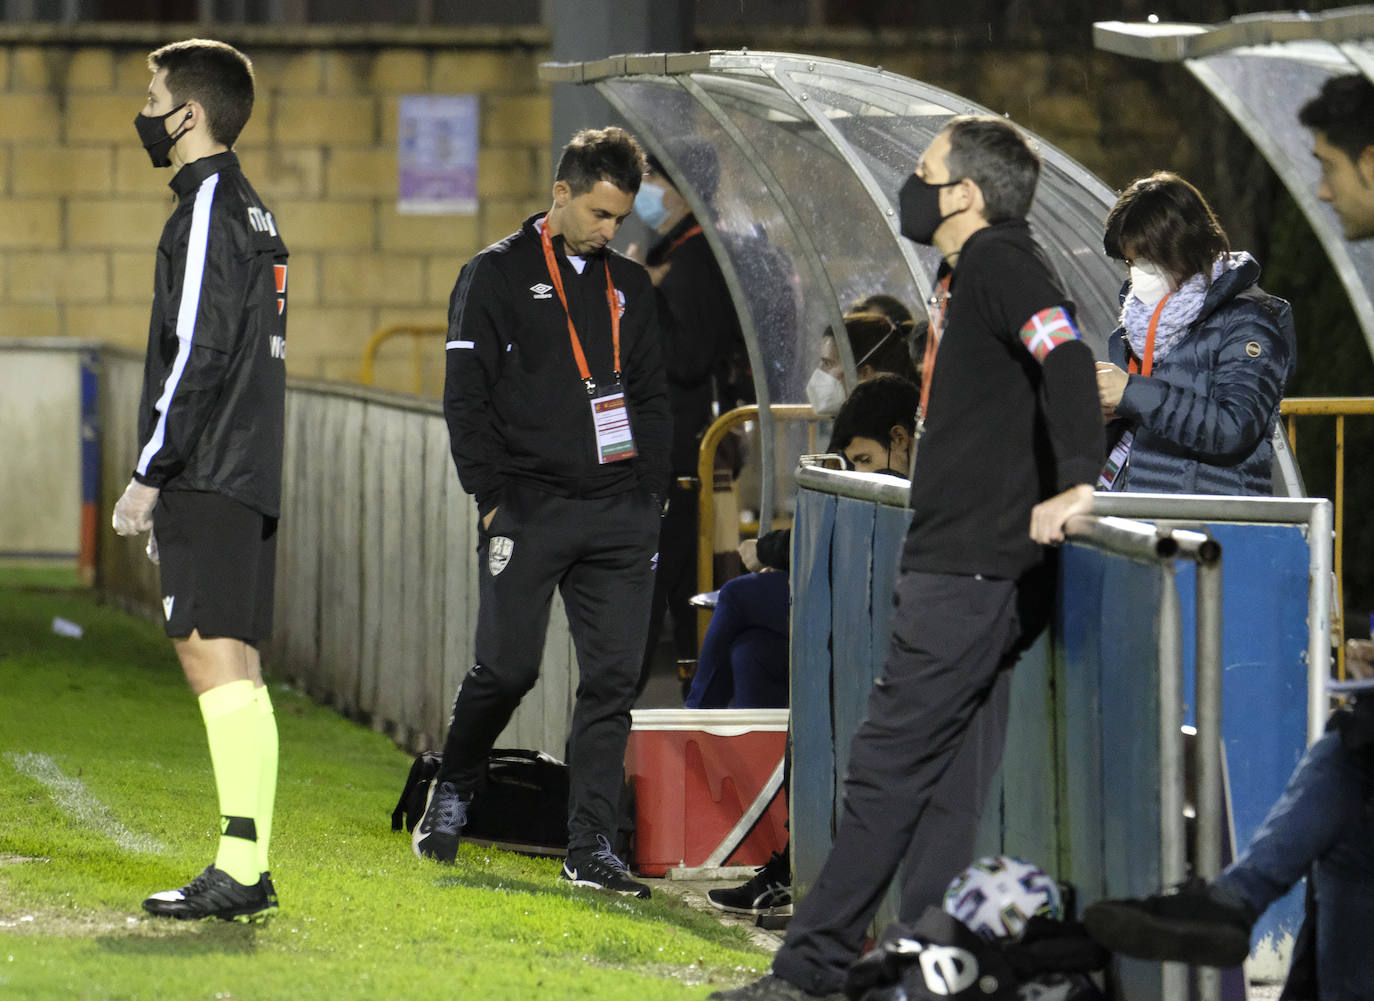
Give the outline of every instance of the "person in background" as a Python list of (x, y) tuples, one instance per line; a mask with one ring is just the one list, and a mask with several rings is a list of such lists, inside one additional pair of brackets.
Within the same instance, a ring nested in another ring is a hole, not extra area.
[(654, 288), (643, 267), (607, 247), (632, 209), (646, 166), (640, 146), (624, 129), (583, 129), (565, 146), (557, 167), (550, 209), (527, 218), (518, 231), (484, 250), (462, 268), (451, 297), (444, 406), (458, 478), (477, 503), (480, 566), (473, 665), (458, 688), (440, 767), (432, 783), (424, 815), (413, 831), (412, 850), (422, 857), (453, 864), (471, 801), (480, 794), (492, 745), (537, 679), (555, 586), (560, 590), (577, 653), (579, 675), (568, 743), (570, 782), (567, 856), (560, 876), (574, 885), (648, 898), (651, 890), (633, 879), (614, 849), (624, 760), (652, 593), (654, 556), (669, 473), (671, 417), (661, 357)]
[(1099, 489), (1197, 494), (1262, 495), (1272, 494), (1273, 435), (1283, 391), (1296, 365), (1296, 338), (1289, 304), (1259, 288), (1260, 265), (1246, 252), (1231, 253), (1225, 232), (1198, 189), (1174, 173), (1159, 172), (1132, 182), (1108, 215), (1104, 245), (1108, 255), (1129, 265), (1131, 275), (1122, 290), (1121, 326), (1108, 339), (1109, 362), (1098, 362), (1096, 370), (1104, 420), (1110, 421), (1108, 460), (1098, 482)]
[[(788, 706), (788, 574), (766, 566), (759, 571), (731, 579), (722, 588), (698, 658), (697, 669), (685, 703), (686, 708), (780, 708)], [(827, 452), (843, 454), (851, 468), (860, 472), (885, 473), (906, 479), (920, 390), (910, 381), (899, 376), (883, 373), (861, 383), (846, 401), (836, 419)]]
[(176, 167), (170, 186), (178, 199), (158, 244), (153, 304), (138, 421), (139, 452), (132, 478), (113, 511), (113, 526), (121, 536), (151, 531), (147, 552), (159, 565), (165, 627), (204, 718), (221, 814), (216, 860), (183, 888), (155, 893), (142, 903), (151, 915), (184, 919), (261, 920), (279, 909), (267, 862), (277, 784), (278, 736), (273, 708), (262, 675), (258, 644), (271, 637), (284, 436), (287, 252), (274, 219), (243, 174), (233, 146), (252, 113), (255, 89), (251, 63), (241, 52), (219, 41), (193, 39), (162, 46), (147, 57), (152, 80), (135, 129), (155, 168)]
[[(882, 313), (851, 313), (844, 317), (845, 331), (855, 363), (855, 373), (859, 383), (881, 372), (889, 372), (914, 381), (918, 378), (909, 347), (914, 325), (910, 320), (894, 321)], [(852, 388), (847, 383), (834, 332), (828, 327), (821, 337), (818, 364), (807, 383), (806, 392), (808, 403), (820, 417), (835, 417)]]
[(964, 867), (1006, 736), (1011, 668), (1046, 623), (1053, 600), (1053, 563), (1046, 547), (1063, 540), (1067, 522), (1092, 509), (1092, 482), (1101, 466), (1103, 437), (1090, 352), (1078, 333), (1072, 305), (1026, 221), (1040, 173), (1040, 157), (1013, 124), (994, 116), (957, 116), (936, 135), (897, 194), (903, 236), (939, 249), (944, 259), (937, 281), (942, 293), (931, 333), (939, 346), (935, 365), (924, 372), (909, 527), (901, 559), (890, 650), (851, 747), (841, 815), (827, 861), (795, 913), (768, 976), (740, 988), (709, 995), (716, 1001), (838, 1001), (848, 967), (858, 956), (879, 903), (900, 868), (902, 875), (901, 919), (911, 921), (940, 900), (951, 877)]
[[(742, 351), (743, 337), (728, 288), (700, 223), (662, 163), (652, 155), (647, 157), (649, 169), (635, 198), (635, 214), (659, 236), (643, 259), (655, 289), (673, 427), (671, 460), (673, 479), (659, 536), (658, 557), (646, 644), (637, 690), (642, 693), (651, 673), (665, 614), (671, 618), (673, 647), (677, 661), (691, 661), (697, 654), (697, 615), (688, 602), (696, 590), (699, 487), (698, 468), (700, 439), (713, 419), (730, 359)], [(695, 136), (669, 140), (668, 151), (697, 180), (697, 194), (709, 204), (720, 178), (715, 149)], [(637, 248), (631, 246), (626, 254), (637, 259)]]
[[(1098, 901), (1084, 912), (1088, 932), (1104, 947), (1134, 957), (1220, 967), (1239, 966), (1249, 953), (1252, 930), (1260, 915), (1303, 877), (1308, 877), (1308, 916), (1298, 936), (1283, 998), (1358, 1001), (1374, 998), (1374, 965), (1368, 957), (1369, 930), (1374, 926), (1374, 693), (1366, 690), (1330, 717), (1325, 733), (1307, 750), (1243, 854), (1212, 881), (1192, 879), (1156, 897)], [(1314, 154), (1322, 169), (1317, 195), (1333, 207), (1348, 240), (1374, 240), (1374, 84), (1360, 74), (1333, 77), (1300, 109), (1299, 120), (1312, 133)], [(1355, 677), (1374, 682), (1374, 643), (1352, 639), (1347, 646), (1347, 663)]]

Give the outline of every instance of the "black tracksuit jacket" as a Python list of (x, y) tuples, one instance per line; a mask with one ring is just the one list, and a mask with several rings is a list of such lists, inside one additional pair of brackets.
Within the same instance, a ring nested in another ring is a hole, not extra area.
[(671, 424), (653, 287), (642, 266), (608, 249), (588, 257), (580, 275), (565, 255), (561, 237), (553, 237), (553, 247), (568, 300), (568, 307), (593, 378), (602, 389), (614, 383), (611, 323), (606, 296), (606, 268), (623, 303), (620, 331), (622, 377), (637, 457), (598, 465), (589, 397), (576, 364), (563, 305), (552, 285), (536, 224), (544, 212), (527, 219), (519, 231), (482, 251), (462, 268), (450, 300), (444, 406), (455, 464), (464, 490), (474, 495), (482, 516), (499, 504), (501, 489), (510, 481), (558, 496), (596, 498), (613, 496), (637, 489), (662, 498), (668, 486)]
[(133, 477), (139, 482), (165, 490), (204, 491), (224, 495), (270, 517), (279, 516), (284, 418), (287, 251), (272, 217), (242, 173), (235, 153), (224, 152), (184, 165), (169, 183), (179, 202), (164, 227), (157, 251), (154, 293), (138, 423), (139, 453)]

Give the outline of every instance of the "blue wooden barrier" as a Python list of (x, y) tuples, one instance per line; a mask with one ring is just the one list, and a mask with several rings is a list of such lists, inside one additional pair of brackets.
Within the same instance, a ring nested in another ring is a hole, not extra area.
[[(1030, 858), (1078, 887), (1081, 905), (1104, 896), (1143, 895), (1160, 889), (1159, 721), (1158, 642), (1162, 588), (1175, 586), (1172, 572), (1072, 543), (1063, 549), (1058, 610), (1047, 634), (1023, 657), (1014, 674), (1012, 717), (1004, 763), (985, 810), (984, 825), (969, 856), (1002, 852)], [(792, 694), (794, 771), (791, 807), (794, 883), (799, 897), (812, 885), (831, 843), (850, 742), (887, 651), (896, 567), (910, 512), (893, 503), (804, 487), (798, 492), (793, 558)], [(1220, 498), (1206, 528), (1223, 545), (1223, 730), (1230, 794), (1228, 805), (1237, 845), (1243, 847), (1278, 794), (1306, 743), (1308, 650), (1313, 631), (1326, 623), (1309, 621), (1309, 583), (1314, 550), (1308, 525), (1229, 524)], [(1301, 916), (1300, 890), (1270, 910), (1257, 930), (1254, 973), (1279, 975)], [(1193, 569), (1180, 561), (1177, 585), (1183, 619), (1186, 699), (1192, 703)], [(1160, 995), (1159, 965), (1123, 963), (1121, 973), (1136, 998)], [(875, 931), (896, 915), (896, 896), (890, 893), (875, 923)]]

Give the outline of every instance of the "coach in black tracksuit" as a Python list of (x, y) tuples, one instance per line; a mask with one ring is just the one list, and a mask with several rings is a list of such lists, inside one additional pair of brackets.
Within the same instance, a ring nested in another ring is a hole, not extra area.
[(1002, 753), (1009, 709), (1010, 668), (1047, 621), (1055, 583), (1043, 544), (1060, 541), (1066, 520), (1092, 508), (1092, 486), (1104, 454), (1092, 353), (1079, 338), (1070, 301), (1025, 222), (1039, 172), (1039, 160), (1014, 127), (1000, 118), (955, 118), (933, 141), (899, 195), (902, 234), (916, 242), (934, 244), (945, 256), (924, 371), (911, 498), (913, 517), (902, 553), (891, 648), (852, 743), (841, 821), (825, 865), (796, 912), (768, 978), (712, 997), (731, 1001), (797, 1001), (836, 998), (890, 880), (902, 869), (901, 920), (914, 923), (928, 906), (939, 906), (947, 883), (969, 863), (984, 801)]
[(578, 656), (580, 675), (569, 743), (571, 782), (568, 861), (563, 875), (575, 883), (649, 896), (611, 851), (623, 778), (623, 762), (652, 589), (661, 504), (667, 484), (671, 426), (651, 281), (642, 267), (605, 247), (630, 210), (644, 167), (638, 144), (620, 128), (580, 132), (562, 153), (551, 211), (527, 219), (519, 231), (482, 252), (462, 269), (451, 299), (444, 403), (455, 463), (464, 488), (476, 498), (480, 521), (478, 618), (474, 664), (460, 687), (433, 794), (413, 839), (417, 854), (452, 862), (470, 798), (478, 794), (488, 752), (522, 698), (537, 680), (553, 589), (559, 586)]

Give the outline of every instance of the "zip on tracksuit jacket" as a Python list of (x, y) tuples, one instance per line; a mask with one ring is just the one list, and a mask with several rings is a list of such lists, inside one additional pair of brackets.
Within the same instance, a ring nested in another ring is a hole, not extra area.
[(500, 503), (500, 491), (510, 481), (561, 497), (605, 498), (638, 489), (661, 498), (668, 488), (671, 423), (652, 283), (642, 266), (608, 249), (588, 257), (580, 274), (564, 251), (561, 236), (552, 240), (571, 315), (593, 379), (603, 388), (614, 383), (611, 320), (606, 295), (606, 268), (621, 300), (620, 347), (622, 378), (637, 457), (598, 465), (590, 401), (573, 354), (563, 305), (552, 285), (536, 224), (542, 213), (528, 218), (519, 231), (482, 251), (462, 268), (450, 300), (444, 406), (455, 464), (464, 489), (474, 496), (482, 516)]

